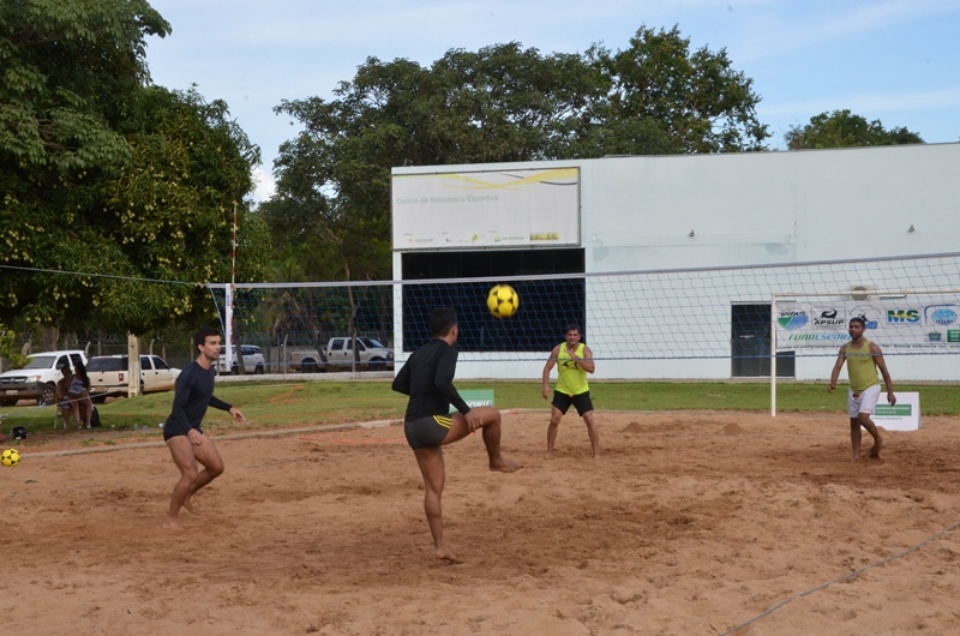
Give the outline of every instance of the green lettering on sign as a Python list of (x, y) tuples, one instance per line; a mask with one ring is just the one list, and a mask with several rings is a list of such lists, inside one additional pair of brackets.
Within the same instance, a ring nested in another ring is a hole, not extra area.
[[(494, 390), (488, 389), (480, 389), (476, 390), (462, 390), (458, 391), (460, 395), (470, 408), (481, 406), (494, 406)], [(451, 405), (450, 413), (456, 412), (456, 408)]]
[(881, 416), (908, 417), (912, 415), (912, 404), (894, 405), (888, 405), (878, 404), (876, 407), (876, 415)]

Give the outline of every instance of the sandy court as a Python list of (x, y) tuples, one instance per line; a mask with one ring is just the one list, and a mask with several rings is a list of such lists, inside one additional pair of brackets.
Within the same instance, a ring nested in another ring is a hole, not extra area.
[(604, 453), (591, 460), (585, 428), (573, 413), (563, 419), (555, 458), (545, 455), (546, 410), (505, 417), (504, 448), (525, 467), (513, 476), (489, 472), (479, 435), (448, 448), (444, 506), (448, 540), (465, 563), (445, 566), (435, 561), (423, 513), (421, 479), (399, 426), (303, 431), (279, 436), (232, 439), (222, 430), (217, 442), (228, 468), (224, 476), (196, 497), (202, 516), (184, 516), (185, 534), (160, 529), (176, 473), (165, 446), (118, 440), (117, 452), (55, 455), (56, 449), (83, 449), (80, 435), (59, 434), (32, 456), (30, 443), (20, 446), (26, 457), (17, 468), (0, 468), (2, 515), (0, 601), (4, 634), (381, 634), (504, 635), (722, 634), (742, 625), (737, 634), (960, 634), (960, 423), (954, 418), (925, 417), (920, 432), (888, 432), (883, 462), (849, 463), (848, 427), (843, 414), (770, 416), (753, 413), (597, 413)]

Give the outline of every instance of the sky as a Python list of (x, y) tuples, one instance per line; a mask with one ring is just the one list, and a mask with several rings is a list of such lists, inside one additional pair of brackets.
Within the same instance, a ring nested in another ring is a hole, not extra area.
[(314, 97), (330, 100), (339, 82), (350, 81), (369, 56), (385, 61), (407, 59), (428, 67), (452, 48), (476, 51), (488, 45), (515, 42), (542, 53), (582, 53), (596, 43), (612, 51), (625, 49), (640, 27), (671, 29), (675, 24), (694, 50), (704, 47), (715, 53), (725, 48), (733, 69), (753, 80), (753, 90), (762, 97), (756, 112), (773, 135), (766, 143), (773, 149), (784, 149), (783, 134), (823, 112), (846, 109), (888, 129), (902, 126), (920, 135), (927, 143), (960, 142), (960, 0), (577, 0), (483, 0), (409, 0), (334, 2), (327, 0), (150, 0), (152, 6), (173, 26), (171, 36), (148, 38), (147, 59), (153, 83), (172, 89), (196, 88), (207, 101), (218, 99), (227, 102), (232, 117), (261, 150), (263, 165), (255, 171), (255, 201), (267, 200), (274, 191), (273, 164), (281, 144), (299, 134), (298, 122), (273, 111), (282, 101)]

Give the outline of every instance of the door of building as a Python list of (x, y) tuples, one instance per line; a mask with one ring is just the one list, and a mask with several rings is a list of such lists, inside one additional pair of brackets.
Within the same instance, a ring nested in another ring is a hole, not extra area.
[[(770, 377), (770, 355), (771, 349), (770, 316), (771, 308), (769, 304), (734, 304), (731, 308), (732, 377)], [(795, 377), (795, 356), (793, 351), (783, 351), (777, 354), (777, 377)]]

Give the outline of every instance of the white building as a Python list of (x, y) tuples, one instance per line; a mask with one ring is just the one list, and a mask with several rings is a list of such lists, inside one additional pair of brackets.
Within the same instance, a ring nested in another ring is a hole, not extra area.
[[(959, 297), (888, 294), (892, 290), (960, 289), (960, 143), (833, 150), (686, 156), (615, 157), (590, 160), (404, 168), (393, 170), (394, 279), (505, 276), (516, 272), (486, 272), (482, 264), (529, 260), (537, 264), (526, 268), (548, 279), (550, 263), (562, 263), (557, 273), (586, 275), (583, 318), (587, 339), (599, 361), (596, 378), (668, 378), (713, 379), (769, 375), (770, 308), (773, 293), (829, 294), (797, 300), (807, 313), (831, 305), (843, 315), (857, 302), (869, 301), (892, 316), (910, 315), (914, 304), (919, 312), (913, 333), (929, 340), (918, 344), (905, 336), (909, 330), (875, 332), (896, 380), (960, 380)], [(536, 352), (461, 351), (458, 376), (538, 378), (549, 347)], [(803, 379), (828, 378), (838, 342), (830, 341), (810, 349), (799, 343), (780, 363), (780, 374)], [(404, 345), (403, 303), (396, 297), (397, 349), (410, 352)], [(930, 335), (924, 308), (941, 307), (937, 314), (943, 337)], [(898, 257), (943, 255), (903, 265)], [(561, 324), (541, 325), (555, 334), (555, 343), (562, 341)], [(830, 264), (855, 258), (878, 262)], [(673, 281), (672, 289), (661, 289), (663, 281)]]

